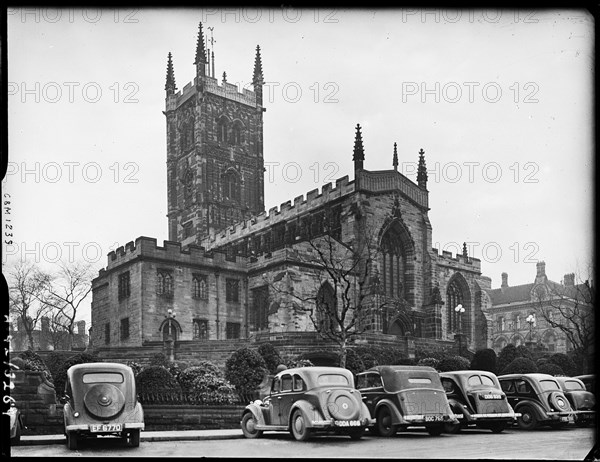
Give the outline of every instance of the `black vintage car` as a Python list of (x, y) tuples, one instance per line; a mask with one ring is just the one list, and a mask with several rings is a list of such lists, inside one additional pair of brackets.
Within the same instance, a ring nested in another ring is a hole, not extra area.
[(365, 429), (374, 423), (359, 391), (355, 389), (353, 373), (344, 368), (334, 367), (303, 367), (284, 370), (274, 376), (270, 393), (264, 400), (257, 400), (247, 405), (242, 414), (241, 428), (245, 438), (256, 438), (261, 436), (264, 431), (289, 431), (297, 441), (305, 441), (316, 433), (332, 433), (346, 435), (354, 439), (360, 439), (364, 433)]
[(497, 376), (491, 372), (474, 370), (465, 370), (440, 373), (441, 382), (446, 392), (451, 409), (454, 413), (462, 416), (459, 424), (445, 424), (445, 431), (449, 433), (457, 433), (462, 429), (471, 425), (490, 430), (495, 433), (500, 433), (514, 422), (518, 415), (514, 412), (501, 388)]
[(377, 366), (356, 375), (356, 384), (364, 398), (371, 415), (376, 418), (376, 424), (373, 428), (374, 432), (382, 436), (392, 436), (400, 429), (411, 427), (425, 427), (430, 434), (436, 436), (441, 434), (446, 423), (459, 423), (450, 407), (444, 389), (441, 384), (439, 375), (434, 368), (423, 366), (406, 366)]
[(574, 421), (577, 426), (586, 427), (594, 422), (596, 413), (595, 408), (596, 406), (594, 394), (586, 390), (584, 383), (580, 380), (576, 378), (566, 377), (555, 377), (572, 408), (576, 412), (574, 415)]
[(529, 373), (527, 374), (513, 374), (503, 375), (498, 377), (502, 388), (515, 412), (521, 413), (516, 422), (520, 428), (526, 430), (531, 430), (541, 425), (548, 425), (558, 429), (568, 424), (570, 418), (575, 412), (571, 407), (556, 378), (547, 374)]
[(141, 404), (137, 401), (136, 386), (133, 372), (131, 368), (123, 364), (103, 362), (74, 365), (67, 370), (67, 381), (65, 387), (65, 396), (61, 399), (64, 404), (64, 430), (67, 440), (68, 449), (77, 449), (79, 440), (83, 438), (94, 438), (100, 435), (110, 435), (119, 437), (133, 447), (139, 446), (140, 440), (140, 431), (144, 429), (144, 416)]

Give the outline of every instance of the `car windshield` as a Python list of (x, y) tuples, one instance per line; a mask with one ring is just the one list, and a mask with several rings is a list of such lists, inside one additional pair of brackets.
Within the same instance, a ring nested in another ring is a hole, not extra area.
[(339, 374), (322, 374), (318, 376), (317, 383), (320, 385), (350, 385), (347, 377), (343, 375)]
[(582, 386), (582, 384), (576, 381), (572, 380), (568, 380), (564, 382), (565, 389), (568, 390), (582, 390), (586, 389)]
[(124, 379), (122, 374), (118, 373), (106, 372), (96, 372), (92, 373), (87, 373), (83, 375), (82, 379), (83, 383), (123, 383)]
[(560, 387), (559, 387), (557, 382), (553, 380), (540, 380), (539, 383), (543, 391), (552, 390), (560, 390)]

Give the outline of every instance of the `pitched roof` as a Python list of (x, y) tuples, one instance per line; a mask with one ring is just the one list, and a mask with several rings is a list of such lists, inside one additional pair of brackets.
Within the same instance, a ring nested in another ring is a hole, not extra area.
[(510, 304), (510, 303), (530, 301), (531, 297), (531, 291), (534, 285), (533, 283), (529, 283), (529, 284), (486, 290), (491, 299), (492, 305)]

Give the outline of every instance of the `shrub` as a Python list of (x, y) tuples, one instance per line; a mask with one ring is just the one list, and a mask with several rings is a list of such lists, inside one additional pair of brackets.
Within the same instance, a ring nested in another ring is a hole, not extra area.
[(63, 362), (58, 371), (58, 375), (55, 377), (54, 382), (56, 393), (61, 396), (64, 391), (67, 378), (67, 372), (70, 367), (77, 364), (90, 363), (97, 362), (101, 362), (97, 355), (83, 352), (84, 353), (79, 353), (69, 357)]
[(232, 404), (236, 402), (237, 398), (234, 387), (224, 378), (220, 369), (214, 364), (208, 361), (202, 361), (198, 365), (189, 367), (180, 373), (178, 379), (182, 391), (194, 394), (197, 401), (201, 404)]
[(29, 362), (19, 357), (16, 357), (10, 360), (10, 364), (11, 368), (13, 368), (17, 370), (34, 370), (33, 368), (34, 366)]
[(470, 366), (470, 361), (466, 358), (456, 355), (458, 356), (449, 356), (443, 359), (439, 362), (438, 369), (440, 372), (444, 372), (460, 370), (468, 370)]
[(127, 361), (126, 364), (128, 366), (133, 370), (134, 376), (138, 376), (136, 375), (143, 370), (143, 366), (139, 363), (132, 361)]
[(211, 374), (217, 376), (222, 375), (220, 370), (214, 363), (207, 361), (201, 361), (195, 365), (188, 368), (181, 372), (177, 378), (177, 380), (181, 387), (182, 391), (187, 392), (193, 391), (193, 382), (199, 377)]
[(149, 364), (151, 366), (164, 366), (162, 367), (168, 368), (170, 362), (169, 361), (167, 357), (161, 352), (154, 354), (150, 359)]
[(518, 352), (514, 344), (509, 343), (501, 350), (497, 358), (497, 370), (502, 371), (515, 359), (519, 356)]
[(290, 360), (285, 364), (287, 368), (306, 367), (314, 367), (314, 365), (309, 359), (303, 358), (301, 356)]
[(534, 373), (538, 371), (538, 369), (534, 361), (528, 358), (521, 357), (517, 357), (510, 363), (501, 371), (501, 375), (507, 374), (522, 373)]
[(254, 392), (268, 372), (265, 362), (261, 355), (256, 350), (245, 347), (236, 351), (230, 356), (226, 362), (225, 375), (226, 379), (234, 385), (239, 393), (249, 393)]
[(555, 364), (548, 361), (547, 361), (538, 366), (538, 373), (542, 373), (547, 374), (554, 376), (564, 376), (565, 374), (564, 372), (560, 367)]
[(424, 366), (431, 367), (437, 370), (441, 361), (435, 358), (422, 358), (422, 359), (418, 361), (417, 365), (420, 366)]
[(352, 349), (348, 349), (346, 353), (346, 361), (345, 368), (349, 370), (354, 374), (356, 374), (365, 370), (365, 366), (361, 358), (357, 353), (357, 352)]
[(43, 372), (45, 377), (48, 381), (53, 382), (53, 378), (51, 373), (47, 366), (43, 360), (38, 354), (31, 350), (27, 350), (18, 356), (24, 361), (22, 369), (24, 370), (37, 371)]
[(415, 357), (416, 361), (426, 358), (432, 358), (436, 359), (441, 360), (449, 356), (445, 349), (437, 347), (432, 348), (417, 348), (415, 352)]
[(528, 348), (524, 345), (520, 345), (516, 347), (516, 351), (518, 355), (518, 357), (524, 357), (529, 359), (534, 360), (534, 357), (530, 349)]
[(275, 374), (278, 365), (282, 364), (282, 359), (277, 351), (271, 343), (262, 343), (258, 348), (258, 352), (262, 357), (265, 361), (266, 367), (271, 374)]
[[(51, 352), (48, 356), (45, 362), (53, 378), (58, 376), (61, 368), (66, 359), (65, 355), (55, 352)], [(60, 389), (56, 388), (57, 392)]]
[(577, 367), (575, 363), (568, 355), (561, 353), (556, 353), (551, 355), (549, 359), (550, 362), (560, 367), (564, 372), (564, 374), (571, 377), (577, 375)]
[(470, 365), (470, 370), (480, 370), (487, 371), (491, 372), (495, 374), (497, 370), (497, 356), (494, 350), (489, 348), (476, 351)]
[(140, 371), (136, 378), (137, 393), (161, 393), (180, 392), (181, 388), (179, 384), (166, 368), (162, 366), (152, 365)]

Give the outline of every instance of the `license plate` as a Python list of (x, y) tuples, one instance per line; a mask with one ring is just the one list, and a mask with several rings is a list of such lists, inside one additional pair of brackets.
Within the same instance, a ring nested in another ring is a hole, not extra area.
[(94, 433), (101, 432), (113, 432), (122, 431), (122, 424), (93, 424), (95, 425), (90, 425), (90, 431)]
[(565, 416), (566, 417), (560, 417), (560, 421), (563, 422), (568, 422), (569, 420), (569, 418)]
[(487, 395), (483, 395), (483, 399), (488, 400), (498, 400), (502, 399), (502, 396), (498, 394), (485, 394)]
[(361, 424), (362, 423), (358, 420), (350, 420), (346, 421), (335, 421), (334, 424), (335, 426), (342, 427), (349, 427), (360, 426)]
[(426, 422), (430, 422), (443, 421), (443, 416), (437, 415), (427, 415), (423, 417)]

